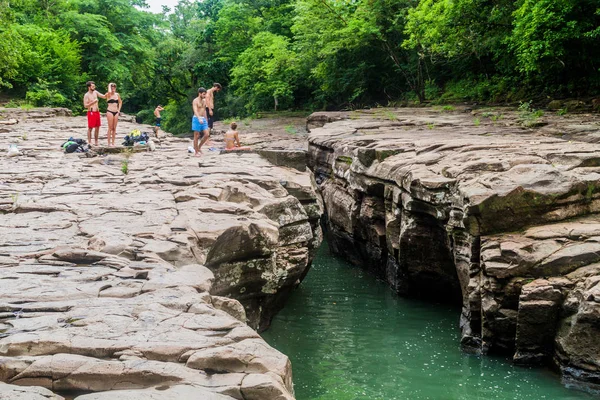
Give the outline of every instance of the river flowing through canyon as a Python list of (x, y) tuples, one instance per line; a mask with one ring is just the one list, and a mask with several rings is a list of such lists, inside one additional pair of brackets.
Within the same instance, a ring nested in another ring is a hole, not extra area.
[(518, 367), (505, 358), (489, 356), (483, 357), (466, 354), (460, 350), (459, 309), (440, 304), (402, 298), (394, 294), (386, 284), (359, 267), (354, 266), (331, 254), (325, 242), (317, 254), (310, 272), (303, 283), (291, 297), (283, 310), (276, 316), (270, 329), (263, 334), (268, 343), (290, 357), (294, 370), (295, 393), (298, 400), (439, 400), (541, 400), (589, 400), (595, 398), (591, 395), (564, 387), (560, 382), (559, 376), (546, 369)]
[[(0, 382), (0, 398), (100, 400), (118, 398), (176, 400), (192, 398), (252, 400), (461, 399), (589, 399), (600, 390), (600, 129), (596, 116), (548, 117), (536, 128), (524, 127), (513, 110), (482, 111), (463, 108), (452, 113), (426, 109), (377, 109), (346, 113), (316, 113), (307, 118), (276, 119), (243, 122), (243, 142), (251, 151), (222, 151), (222, 132), (216, 132), (210, 150), (201, 158), (185, 154), (191, 139), (166, 135), (156, 139), (156, 149), (95, 146), (89, 153), (65, 154), (59, 146), (69, 137), (83, 134), (86, 121), (65, 109), (0, 110), (0, 145), (18, 150), (13, 156), (0, 158), (0, 280)], [(124, 116), (120, 133), (150, 128)], [(325, 226), (333, 257), (321, 243)]]

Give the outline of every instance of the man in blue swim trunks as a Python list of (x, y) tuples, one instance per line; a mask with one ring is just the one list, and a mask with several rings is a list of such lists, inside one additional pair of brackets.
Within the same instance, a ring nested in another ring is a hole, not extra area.
[[(194, 133), (194, 144), (195, 156), (200, 156), (202, 153), (201, 148), (209, 138), (209, 130), (206, 115), (206, 104), (205, 99), (207, 90), (202, 87), (198, 89), (198, 97), (193, 100), (193, 109), (194, 115), (192, 119), (192, 129)], [(197, 142), (200, 137), (201, 139), (200, 143)]]

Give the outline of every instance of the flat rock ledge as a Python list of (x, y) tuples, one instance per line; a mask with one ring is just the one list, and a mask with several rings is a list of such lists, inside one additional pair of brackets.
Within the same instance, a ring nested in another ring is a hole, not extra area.
[[(322, 206), (311, 173), (272, 164), (258, 154), (222, 154), (208, 151), (202, 158), (186, 155), (189, 139), (161, 136), (156, 152), (126, 152), (93, 157), (83, 154), (64, 154), (59, 147), (67, 137), (86, 137), (86, 118), (34, 110), (32, 119), (20, 113), (18, 123), (4, 126), (0, 132), (0, 149), (16, 143), (23, 155), (8, 158), (0, 154), (0, 269), (0, 361), (0, 398), (97, 399), (294, 399), (289, 358), (267, 345), (254, 329), (265, 329), (288, 295), (306, 275), (321, 238), (319, 222)], [(118, 131), (119, 138), (135, 129), (150, 131), (150, 127), (120, 121)]]
[[(378, 109), (344, 113), (317, 113), (309, 118), (309, 166), (314, 172), (321, 189), (328, 218), (330, 244), (333, 250), (355, 263), (364, 265), (383, 278), (399, 293), (462, 303), (462, 345), (465, 350), (480, 353), (496, 352), (513, 355), (513, 362), (526, 365), (549, 364), (560, 369), (565, 384), (600, 392), (600, 177), (600, 145), (593, 143), (600, 132), (599, 118), (587, 115), (586, 123), (552, 118), (552, 130), (522, 128), (514, 112), (503, 110), (505, 121), (474, 119), (471, 110), (444, 112), (427, 109)], [(566, 140), (555, 135), (565, 123), (564, 132), (570, 132)]]

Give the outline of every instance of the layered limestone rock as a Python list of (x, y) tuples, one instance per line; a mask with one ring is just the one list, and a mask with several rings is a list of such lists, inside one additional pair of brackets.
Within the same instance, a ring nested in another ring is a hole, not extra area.
[(228, 313), (228, 307), (218, 307), (210, 291), (215, 277), (208, 268), (193, 264), (178, 268), (159, 260), (134, 261), (105, 253), (69, 248), (60, 248), (38, 257), (24, 258), (0, 269), (0, 279), (11, 284), (0, 287), (3, 337), (0, 341), (0, 380), (14, 385), (37, 386), (61, 393), (101, 392), (122, 389), (156, 388), (174, 385), (187, 385), (200, 391), (224, 394), (213, 398), (258, 399), (269, 398), (278, 399), (291, 398), (291, 368), (288, 358), (266, 345), (255, 331)]
[[(600, 146), (548, 136), (548, 130), (524, 129), (515, 115), (482, 121), (465, 112), (446, 113), (425, 109), (388, 109), (348, 113), (319, 113), (309, 118), (309, 163), (321, 188), (330, 228), (331, 246), (336, 252), (368, 268), (387, 280), (399, 293), (462, 303), (462, 345), (467, 350), (484, 353), (495, 351), (513, 353), (515, 362), (526, 364), (554, 361), (569, 384), (582, 384), (589, 389), (600, 389), (600, 298), (597, 285), (600, 277)], [(590, 128), (581, 131), (581, 138), (589, 142), (594, 133)], [(597, 119), (587, 123), (598, 135), (600, 128)]]
[(61, 396), (56, 395), (49, 390), (41, 387), (25, 387), (0, 383), (0, 399), (5, 400), (63, 400), (65, 399)]
[[(322, 210), (311, 173), (290, 167), (274, 165), (256, 153), (221, 154), (217, 150), (196, 158), (186, 153), (190, 140), (161, 136), (157, 152), (118, 152), (94, 157), (84, 154), (64, 154), (59, 147), (69, 137), (86, 138), (85, 117), (52, 116), (52, 112), (34, 110), (34, 119), (18, 114), (18, 123), (2, 127), (0, 149), (16, 143), (23, 155), (0, 158), (0, 278), (5, 284), (0, 286), (0, 381), (15, 385), (40, 387), (59, 394), (74, 393), (82, 399), (122, 398), (293, 399), (290, 363), (286, 356), (269, 347), (252, 328), (264, 330), (289, 293), (305, 276), (321, 239), (319, 220)], [(134, 129), (151, 130), (129, 122), (119, 122), (119, 137)]]

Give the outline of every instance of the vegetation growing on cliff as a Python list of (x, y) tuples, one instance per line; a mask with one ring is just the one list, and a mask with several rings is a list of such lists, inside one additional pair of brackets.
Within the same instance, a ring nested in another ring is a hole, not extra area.
[[(145, 0), (0, 0), (0, 90), (12, 97), (22, 98), (35, 105), (68, 106), (80, 112), (83, 83), (92, 78), (101, 87), (111, 81), (118, 82), (125, 103), (124, 110), (130, 112), (153, 109), (156, 104), (167, 104), (163, 126), (170, 131), (188, 131), (191, 99), (199, 86), (210, 86), (216, 80), (226, 88), (216, 99), (220, 117), (248, 115), (263, 110), (344, 108), (396, 104), (401, 101), (504, 101), (591, 96), (600, 90), (600, 8), (595, 0), (521, 0), (517, 1), (445, 0), (182, 0), (171, 13), (153, 14), (144, 10)], [(140, 117), (152, 119), (152, 112), (140, 112)]]

